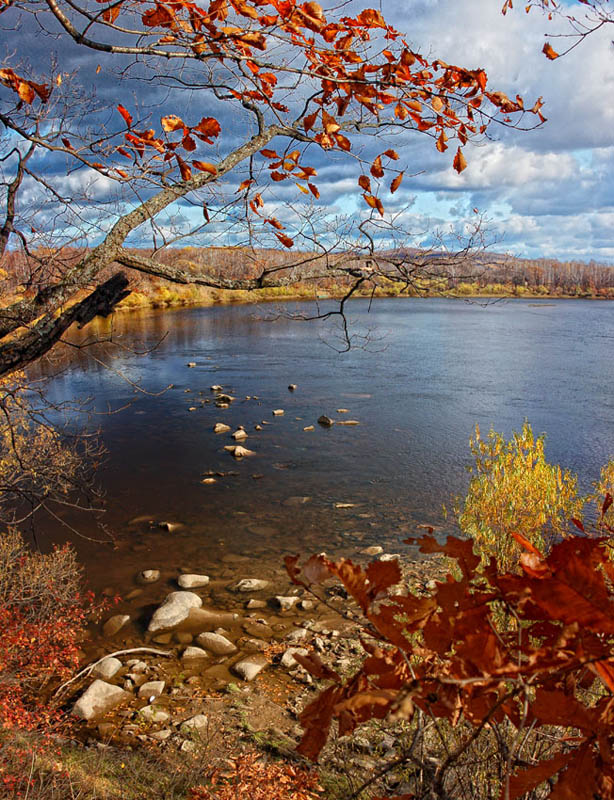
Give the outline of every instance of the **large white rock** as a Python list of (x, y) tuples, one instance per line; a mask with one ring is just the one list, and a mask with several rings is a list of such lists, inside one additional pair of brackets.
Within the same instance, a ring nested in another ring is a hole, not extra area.
[(179, 591), (170, 593), (159, 608), (155, 611), (148, 627), (148, 631), (153, 633), (161, 630), (171, 629), (175, 627), (188, 617), (189, 612), (191, 608), (201, 608), (203, 600), (196, 593), (185, 591)]
[(210, 579), (208, 575), (194, 574), (184, 574), (178, 577), (178, 585), (183, 589), (199, 588), (208, 585)]
[(196, 640), (197, 644), (204, 648), (215, 655), (229, 655), (237, 652), (237, 647), (223, 635), (212, 632), (204, 632), (199, 635)]
[(113, 709), (132, 695), (119, 687), (108, 683), (97, 678), (88, 688), (75, 704), (72, 711), (73, 715), (85, 720), (89, 721), (101, 716)]
[(107, 679), (111, 678), (122, 668), (122, 662), (118, 659), (114, 657), (107, 657), (97, 664), (93, 669), (91, 675), (96, 678)]

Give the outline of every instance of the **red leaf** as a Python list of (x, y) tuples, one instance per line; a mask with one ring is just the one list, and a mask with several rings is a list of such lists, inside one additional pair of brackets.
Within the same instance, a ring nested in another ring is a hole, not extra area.
[(381, 162), (381, 156), (377, 156), (372, 165), (370, 171), (373, 176), (377, 178), (383, 177), (384, 173)]
[(530, 792), (546, 780), (568, 765), (571, 760), (574, 756), (576, 752), (572, 751), (568, 753), (560, 753), (551, 758), (510, 777), (509, 782), (509, 795), (504, 784), (502, 788), (500, 800), (514, 800), (524, 794)]
[(117, 107), (117, 109), (122, 116), (128, 127), (132, 127), (132, 117), (128, 111), (126, 110), (124, 106), (120, 104)]

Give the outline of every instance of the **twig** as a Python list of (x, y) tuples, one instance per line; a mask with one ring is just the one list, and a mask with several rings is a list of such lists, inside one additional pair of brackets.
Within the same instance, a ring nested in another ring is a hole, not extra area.
[(158, 649), (147, 647), (138, 647), (118, 651), (105, 655), (81, 670), (70, 679), (63, 684), (55, 691), (53, 696), (55, 697), (71, 684), (80, 678), (91, 673), (92, 670), (101, 662), (108, 658), (140, 652), (146, 652), (152, 654), (164, 656), (171, 656), (173, 651), (163, 651)]

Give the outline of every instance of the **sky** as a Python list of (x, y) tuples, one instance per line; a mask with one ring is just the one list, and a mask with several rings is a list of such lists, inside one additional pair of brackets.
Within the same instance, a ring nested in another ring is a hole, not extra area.
[[(409, 44), (424, 55), (471, 68), (485, 68), (491, 88), (502, 90), (511, 97), (520, 94), (529, 108), (541, 96), (547, 123), (529, 131), (491, 125), (487, 142), (463, 148), (469, 165), (459, 176), (451, 167), (455, 145), (444, 155), (437, 153), (431, 138), (414, 133), (406, 137), (401, 151), (407, 178), (385, 207), (420, 237), (427, 231), (460, 228), (475, 217), (474, 208), (487, 217), (493, 250), (530, 258), (553, 258), (614, 263), (614, 106), (611, 102), (614, 79), (614, 25), (606, 26), (565, 57), (551, 62), (541, 53), (546, 33), (567, 32), (564, 21), (549, 22), (537, 9), (527, 15), (521, 6), (502, 16), (500, 0), (381, 0), (381, 10), (388, 21), (406, 35)], [(333, 225), (337, 215), (365, 213), (356, 184), (356, 166), (350, 160), (321, 152), (314, 155), (322, 199), (318, 209)], [(95, 69), (102, 56), (65, 43), (59, 53), (63, 68), (82, 70), (84, 85), (95, 80), (99, 97), (114, 106), (119, 100), (133, 112), (142, 103), (155, 109), (160, 92), (149, 85), (125, 88), (106, 67), (99, 75)], [(104, 233), (106, 206), (100, 215), (101, 201), (113, 202), (116, 191), (111, 181), (81, 170), (66, 177), (64, 164), (48, 156), (48, 174), (56, 172), (62, 188), (86, 189), (90, 199), (74, 210), (91, 225), (93, 239)], [(33, 28), (24, 25), (18, 33), (35, 64), (42, 63), (61, 41), (31, 33)], [(286, 183), (275, 186), (266, 210), (286, 221), (282, 201), (296, 202), (297, 191)], [(202, 208), (182, 204), (162, 223), (170, 228), (188, 222), (202, 221)], [(245, 132), (224, 109), (219, 114), (224, 134), (240, 138)], [(24, 198), (29, 207), (37, 207), (39, 188), (31, 181)], [(201, 243), (221, 244), (228, 240), (222, 227), (211, 224), (214, 237)], [(190, 103), (190, 112), (219, 115), (217, 110), (205, 105), (198, 107), (198, 98)], [(348, 12), (373, 4), (351, 1)], [(53, 225), (53, 209), (41, 210)], [(555, 49), (562, 50), (562, 40), (550, 39)], [(9, 55), (13, 40), (7, 40), (4, 55)]]
[[(546, 33), (569, 32), (562, 21), (549, 22), (537, 9), (526, 15), (521, 3), (504, 17), (496, 0), (400, 0), (383, 0), (383, 12), (392, 23), (407, 31), (410, 42), (450, 63), (486, 68), (491, 83), (513, 97), (518, 92), (529, 106), (540, 95), (546, 102), (542, 111), (548, 120), (541, 128), (528, 132), (490, 128), (494, 140), (475, 148), (465, 148), (469, 165), (461, 175), (456, 175), (445, 161), (421, 146), (416, 160), (424, 159), (424, 172), (413, 180), (414, 212), (444, 220), (468, 216), (475, 206), (486, 213), (501, 243), (497, 249), (528, 257), (552, 257), (564, 260), (591, 260), (614, 264), (614, 105), (611, 101), (614, 84), (614, 48), (611, 41), (614, 26), (606, 26), (565, 57), (550, 62), (542, 53)], [(556, 51), (563, 49), (562, 39), (550, 39)]]

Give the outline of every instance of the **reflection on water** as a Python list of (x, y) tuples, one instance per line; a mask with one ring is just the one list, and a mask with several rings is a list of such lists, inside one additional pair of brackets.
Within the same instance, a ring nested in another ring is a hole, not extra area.
[[(536, 431), (547, 431), (547, 457), (578, 472), (585, 487), (598, 476), (599, 468), (614, 451), (614, 366), (611, 356), (614, 333), (613, 302), (565, 301), (543, 304), (512, 301), (483, 308), (456, 300), (376, 300), (369, 314), (366, 300), (350, 304), (355, 324), (375, 331), (371, 346), (340, 354), (330, 347), (331, 334), (317, 324), (296, 323), (282, 317), (270, 322), (271, 306), (246, 306), (137, 312), (94, 323), (82, 336), (103, 336), (115, 342), (58, 355), (48, 372), (58, 373), (49, 386), (54, 400), (89, 396), (97, 413), (128, 406), (118, 414), (95, 416), (110, 456), (100, 475), (108, 495), (107, 522), (118, 535), (118, 550), (100, 559), (100, 549), (80, 545), (94, 584), (100, 585), (133, 574), (136, 565), (155, 566), (155, 560), (212, 570), (230, 553), (277, 560), (282, 552), (351, 552), (364, 543), (382, 542), (397, 553), (399, 540), (419, 521), (441, 522), (441, 505), (467, 486), (468, 440), (476, 423), (509, 434), (528, 418)], [(211, 432), (215, 421), (244, 426), (250, 437), (243, 443), (257, 454), (238, 463), (222, 448), (234, 440)], [(181, 521), (187, 526), (181, 534), (170, 535), (127, 522), (140, 515)], [(217, 409), (210, 401), (214, 383), (237, 398), (228, 409)], [(360, 426), (321, 427), (315, 422), (320, 415), (359, 420)], [(235, 472), (208, 486), (200, 483), (205, 472)], [(313, 498), (303, 505), (287, 500), (297, 495)], [(276, 408), (284, 408), (284, 416), (271, 415)], [(354, 504), (348, 508), (335, 508), (335, 503)]]

